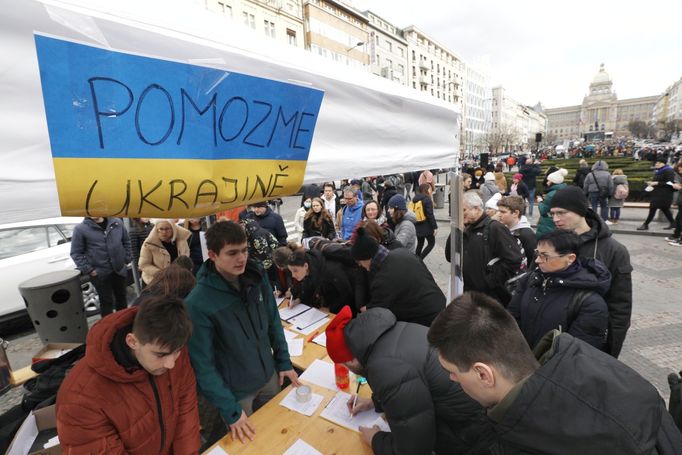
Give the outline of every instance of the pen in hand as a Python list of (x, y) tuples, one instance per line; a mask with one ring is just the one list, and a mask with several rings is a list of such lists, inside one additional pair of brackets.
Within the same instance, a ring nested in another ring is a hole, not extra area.
[(360, 380), (356, 377), (357, 384), (355, 398), (354, 396), (353, 404), (351, 410), (351, 419), (353, 416), (353, 411), (355, 408), (357, 404), (358, 396), (360, 387), (362, 383), (361, 384)]

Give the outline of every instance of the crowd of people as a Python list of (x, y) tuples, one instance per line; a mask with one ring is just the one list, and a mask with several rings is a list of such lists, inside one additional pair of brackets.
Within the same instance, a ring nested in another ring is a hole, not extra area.
[[(632, 269), (627, 249), (610, 234), (609, 223), (618, 221), (610, 201), (628, 181), (622, 173), (609, 174), (606, 161), (600, 159), (569, 184), (566, 169), (549, 169), (541, 193), (536, 181), (542, 175), (539, 165), (529, 158), (508, 181), (503, 167), (467, 169), (462, 197), (464, 294), (450, 304), (423, 260), (435, 247), (434, 172), (426, 171), (346, 181), (339, 189), (332, 183), (305, 186), (294, 221), (294, 238), (289, 240), (282, 217), (264, 201), (220, 217), (207, 228), (200, 220), (135, 220), (128, 234), (120, 218), (86, 218), (74, 232), (72, 255), (82, 273), (91, 275), (101, 297), (103, 318), (88, 334), (86, 356), (65, 379), (57, 398), (57, 422), (62, 448), (69, 453), (196, 453), (227, 433), (246, 444), (259, 436), (249, 417), (288, 385), (299, 386), (298, 372), (292, 365), (275, 298), (288, 297), (290, 306), (301, 304), (323, 308), (336, 316), (326, 329), (329, 358), (368, 379), (373, 399), (352, 399), (350, 414), (373, 408), (384, 413), (392, 432), (360, 427), (361, 436), (376, 454), (513, 453), (682, 453), (682, 438), (654, 387), (617, 359), (628, 331), (632, 310)], [(135, 257), (146, 288), (129, 309), (125, 303), (125, 268)], [(537, 201), (539, 216), (536, 232), (530, 222)], [(445, 260), (450, 261), (450, 237), (445, 246)], [(656, 173), (675, 179), (658, 165)]]

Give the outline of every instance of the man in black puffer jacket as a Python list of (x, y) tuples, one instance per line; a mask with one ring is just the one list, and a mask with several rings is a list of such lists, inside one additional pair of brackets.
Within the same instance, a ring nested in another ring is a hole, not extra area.
[(510, 454), (595, 455), (678, 455), (682, 453), (682, 437), (656, 388), (628, 366), (568, 334), (557, 331), (548, 332), (531, 353), (513, 317), (495, 301), (480, 293), (465, 293), (456, 299), (438, 316), (429, 330), (428, 340), (436, 348), (442, 366), (466, 393), (488, 409), (487, 413), (499, 438), (499, 453)]
[(350, 308), (345, 306), (326, 330), (328, 352), (333, 361), (344, 364), (355, 373), (365, 376), (372, 390), (372, 398), (358, 398), (353, 408), (354, 398), (348, 403), (352, 414), (370, 409), (385, 413), (391, 432), (380, 431), (376, 426), (372, 428), (360, 427), (363, 438), (372, 448), (375, 455), (403, 454), (412, 455), (487, 453), (487, 446), (491, 444), (486, 438), (492, 436), (492, 431), (481, 407), (464, 393), (459, 385), (449, 380), (448, 375), (440, 366), (435, 350), (429, 347), (426, 338), (427, 328), (421, 325), (397, 321), (394, 315), (384, 307), (371, 309), (352, 320)]
[(582, 191), (576, 187), (571, 186), (556, 192), (551, 202), (550, 214), (554, 214), (553, 218), (557, 229), (572, 230), (580, 236), (581, 244), (579, 251), (579, 257), (597, 259), (604, 263), (611, 274), (611, 286), (604, 297), (609, 311), (608, 332), (605, 351), (617, 358), (620, 352), (630, 325), (632, 310), (632, 281), (631, 274), (633, 270), (627, 248), (612, 237), (610, 230), (603, 220), (588, 207), (587, 199)]

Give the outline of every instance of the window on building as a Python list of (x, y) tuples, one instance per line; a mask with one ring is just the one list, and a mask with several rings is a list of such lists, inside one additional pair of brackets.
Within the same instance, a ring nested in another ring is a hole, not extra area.
[(385, 59), (385, 66), (389, 68), (390, 68), (394, 67), (392, 65), (392, 60), (390, 59)]
[(247, 27), (251, 27), (252, 29), (256, 29), (255, 22), (255, 17), (254, 15), (244, 11), (242, 14), (244, 23)]
[(416, 61), (416, 54), (414, 50), (412, 52), (412, 60), (413, 62)]
[(404, 75), (404, 65), (400, 64), (398, 64), (397, 67), (397, 74), (402, 75), (400, 76)]
[(223, 2), (218, 2), (218, 6), (221, 13), (231, 18), (232, 18), (232, 6), (228, 5)]
[(413, 89), (416, 89), (416, 82), (413, 81)]
[(398, 52), (400, 56), (400, 57), (404, 57), (404, 48), (400, 47), (398, 47)]
[(385, 41), (386, 49), (390, 52), (392, 52), (392, 44), (389, 40)]
[(275, 25), (274, 23), (267, 20), (264, 20), (264, 25), (265, 35), (270, 37), (272, 38), (276, 38)]
[(287, 28), (286, 30), (287, 36), (288, 44), (295, 46), (297, 46), (296, 31)]

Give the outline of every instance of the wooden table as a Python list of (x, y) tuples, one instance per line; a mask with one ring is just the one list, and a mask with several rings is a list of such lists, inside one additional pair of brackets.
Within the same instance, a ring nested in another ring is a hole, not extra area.
[[(372, 448), (362, 441), (360, 433), (355, 432), (323, 419), (319, 415), (329, 402), (336, 395), (334, 391), (320, 387), (314, 384), (309, 384), (313, 392), (324, 396), (324, 398), (316, 411), (312, 416), (308, 417), (284, 407), (279, 404), (290, 391), (292, 386), (288, 387), (250, 417), (250, 421), (256, 428), (256, 435), (253, 441), (242, 444), (239, 440), (234, 441), (229, 434), (223, 437), (216, 445), (220, 445), (229, 455), (279, 455), (283, 453), (300, 438), (325, 455), (330, 454), (373, 455)], [(360, 387), (360, 396), (371, 397), (371, 390), (367, 384)], [(353, 374), (350, 387), (347, 393), (354, 393), (358, 384)]]
[[(327, 352), (326, 347), (321, 346), (309, 340), (314, 334), (304, 335), (293, 330), (289, 330), (293, 333), (297, 334), (304, 339), (303, 354), (300, 356), (291, 356), (290, 358), (294, 367), (300, 370), (305, 370), (317, 359), (321, 359), (327, 356)], [(329, 314), (327, 308), (321, 308), (318, 310), (328, 313), (330, 317), (328, 322), (317, 330), (317, 334), (322, 334), (335, 315)], [(284, 328), (288, 328), (292, 325), (285, 321), (281, 321)], [(282, 308), (288, 304), (287, 299), (279, 306)]]

